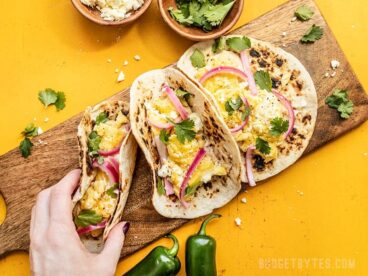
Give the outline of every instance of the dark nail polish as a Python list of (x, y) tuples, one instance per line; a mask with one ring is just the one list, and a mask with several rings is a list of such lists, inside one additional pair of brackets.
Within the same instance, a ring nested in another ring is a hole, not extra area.
[(128, 231), (130, 227), (130, 223), (128, 222), (126, 222), (123, 227), (123, 232), (125, 236)]

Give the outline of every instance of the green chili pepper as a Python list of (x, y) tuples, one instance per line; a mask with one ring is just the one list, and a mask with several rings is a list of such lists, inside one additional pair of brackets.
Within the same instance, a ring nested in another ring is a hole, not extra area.
[(186, 243), (186, 272), (188, 276), (217, 276), (216, 265), (216, 242), (214, 238), (206, 235), (206, 227), (209, 221), (215, 218), (222, 217), (218, 214), (212, 214), (204, 220), (198, 233), (189, 237)]
[(177, 239), (174, 235), (170, 234), (165, 237), (171, 238), (175, 244), (170, 249), (162, 246), (159, 246), (155, 248), (139, 263), (126, 273), (125, 272), (124, 276), (170, 276), (176, 275), (179, 271), (181, 267), (180, 261), (176, 255), (177, 255), (179, 248), (179, 244)]

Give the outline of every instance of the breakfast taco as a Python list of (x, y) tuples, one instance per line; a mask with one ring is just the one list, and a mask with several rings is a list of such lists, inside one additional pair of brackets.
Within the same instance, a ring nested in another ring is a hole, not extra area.
[(169, 68), (162, 70), (156, 70), (145, 73), (135, 80), (130, 91), (130, 114), (132, 131), (145, 156), (153, 171), (153, 192), (152, 199), (153, 205), (157, 212), (166, 217), (177, 218), (195, 218), (209, 213), (214, 209), (224, 205), (237, 195), (241, 187), (241, 158), (234, 139), (224, 124), (218, 117), (208, 100), (195, 85), (176, 69)]
[(80, 149), (80, 165), (82, 170), (81, 175), (80, 184), (73, 197), (74, 208), (73, 211), (74, 221), (79, 235), (86, 248), (92, 252), (99, 252), (102, 248), (104, 240), (107, 238), (109, 232), (116, 224), (120, 222), (129, 191), (135, 164), (137, 144), (131, 132), (129, 118), (129, 104), (121, 101), (114, 101), (110, 102), (104, 102), (92, 108), (88, 107), (78, 127), (78, 137)]
[(178, 68), (197, 84), (208, 97), (216, 108), (217, 113), (224, 121), (236, 140), (246, 169), (242, 179), (254, 187), (256, 181), (263, 180), (280, 172), (292, 164), (300, 157), (307, 146), (314, 130), (317, 113), (317, 95), (312, 79), (305, 68), (297, 58), (281, 49), (265, 42), (243, 36), (237, 36), (233, 35), (195, 44), (185, 52), (177, 64)]

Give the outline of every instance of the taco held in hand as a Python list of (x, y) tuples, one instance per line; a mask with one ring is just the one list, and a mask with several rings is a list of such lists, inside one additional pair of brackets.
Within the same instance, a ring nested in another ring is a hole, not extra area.
[(243, 163), (246, 169), (242, 179), (254, 187), (256, 181), (265, 179), (278, 173), (292, 164), (300, 157), (307, 146), (313, 133), (317, 114), (317, 95), (312, 79), (300, 61), (287, 52), (268, 43), (242, 36), (226, 36), (210, 41), (197, 43), (185, 52), (178, 62), (178, 68), (199, 85), (212, 102), (218, 114), (225, 122), (238, 144), (239, 149), (242, 153)]
[(75, 225), (82, 241), (91, 252), (99, 252), (102, 248), (103, 242), (107, 237), (109, 232), (116, 224), (120, 222), (123, 211), (128, 195), (134, 169), (135, 163), (137, 145), (135, 139), (131, 133), (129, 119), (129, 104), (119, 101), (105, 102), (93, 108), (87, 108), (78, 128), (78, 136), (81, 153), (81, 161), (82, 173), (79, 187), (72, 199), (75, 204), (73, 211)]
[(192, 218), (208, 214), (215, 208), (219, 208), (231, 200), (240, 191), (241, 165), (241, 159), (235, 142), (230, 133), (215, 113), (207, 99), (196, 86), (177, 70), (171, 69), (156, 70), (143, 74), (135, 80), (130, 91), (131, 116), (132, 130), (153, 171), (153, 196), (152, 201), (155, 208), (162, 216), (180, 218)]

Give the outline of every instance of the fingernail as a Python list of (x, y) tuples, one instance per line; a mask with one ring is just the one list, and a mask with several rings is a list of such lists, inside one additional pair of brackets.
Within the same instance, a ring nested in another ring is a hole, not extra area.
[(123, 232), (125, 236), (128, 231), (130, 227), (130, 222), (126, 222), (123, 227)]

